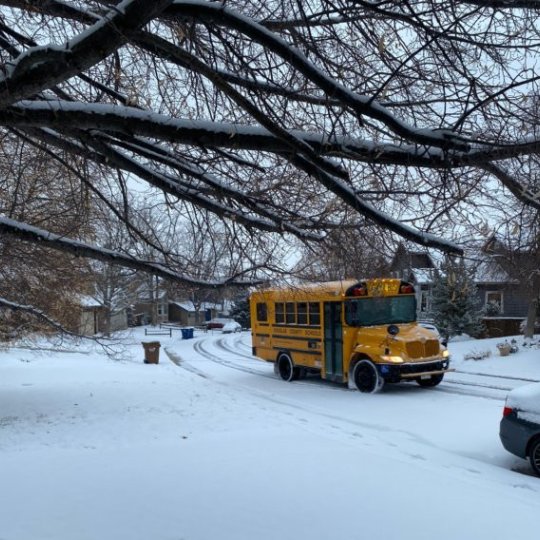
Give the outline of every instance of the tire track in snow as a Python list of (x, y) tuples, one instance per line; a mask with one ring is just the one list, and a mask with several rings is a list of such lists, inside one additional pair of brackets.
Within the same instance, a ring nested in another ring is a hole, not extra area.
[[(213, 362), (235, 370), (242, 371), (256, 375), (260, 375), (270, 379), (283, 382), (280, 377), (273, 373), (269, 373), (265, 370), (253, 368), (237, 364), (233, 361), (225, 360), (221, 357), (214, 354), (204, 347), (200, 341), (197, 345), (197, 352)], [(322, 380), (319, 376), (290, 382), (288, 384), (300, 386), (317, 386), (325, 390), (345, 392), (350, 392), (350, 389), (329, 381), (324, 381), (328, 384), (321, 384)], [(241, 354), (238, 350), (227, 343), (227, 338), (221, 338), (211, 343), (224, 352), (231, 353), (251, 361), (255, 364), (268, 364), (268, 363), (252, 355)]]
[[(470, 381), (456, 380), (449, 379), (447, 374), (442, 384), (435, 388), (425, 388), (420, 390), (425, 391), (443, 391), (443, 392), (495, 400), (504, 400), (508, 391), (515, 387), (497, 386)], [(241, 353), (237, 350), (237, 345), (245, 343), (241, 337), (235, 339), (233, 344), (229, 343), (226, 337), (218, 338), (215, 342), (216, 347), (228, 352), (247, 359), (259, 361), (254, 356)], [(233, 362), (224, 363), (219, 357), (213, 355), (215, 361), (234, 369), (249, 371), (248, 369), (239, 366)], [(495, 391), (497, 395), (489, 394), (485, 392), (473, 391), (467, 391), (462, 388), (452, 388), (448, 386), (476, 388), (483, 390), (490, 390)], [(307, 384), (311, 385), (320, 383), (319, 378), (312, 381), (295, 381), (295, 384)], [(522, 381), (526, 382), (530, 380), (514, 377), (509, 377), (497, 376), (494, 378)], [(338, 390), (351, 391), (347, 388), (340, 388), (330, 387), (331, 390)], [(466, 374), (467, 372), (460, 372), (460, 374)], [(499, 394), (499, 392), (504, 392), (504, 394)], [(258, 374), (253, 371), (254, 374)]]
[(471, 372), (460, 370), (456, 370), (454, 373), (483, 377), (508, 380), (511, 381), (516, 381), (532, 383), (540, 383), (540, 380), (536, 379), (526, 378), (511, 376), (500, 375), (475, 372)]
[[(288, 397), (267, 389), (256, 388), (240, 383), (233, 383), (221, 380), (191, 365), (182, 362), (182, 367), (200, 376), (231, 388), (241, 387), (253, 397), (287, 408), (278, 412), (286, 417), (290, 417), (307, 427), (305, 415), (312, 415), (326, 420), (328, 429), (339, 432), (350, 439), (368, 447), (374, 446), (370, 439), (361, 443), (365, 436), (361, 430), (367, 430), (389, 448), (399, 446), (395, 441), (395, 434), (424, 447), (428, 447), (440, 451), (447, 452), (446, 448), (420, 434), (403, 429), (378, 423), (372, 423), (333, 414), (329, 410), (307, 404), (303, 401)], [(275, 374), (239, 365), (232, 360), (226, 360), (219, 355), (219, 350), (242, 357), (254, 362), (263, 362), (250, 355), (240, 353), (233, 347), (241, 344), (242, 337), (236, 338), (234, 344), (229, 343), (227, 338), (223, 337), (214, 341), (209, 339), (199, 341), (194, 344), (194, 350), (204, 358), (229, 369), (233, 369), (280, 382), (284, 382)], [(444, 380), (442, 384), (435, 388), (417, 389), (422, 393), (426, 392), (444, 393), (500, 401), (504, 400), (506, 393), (503, 387), (462, 381), (448, 381)], [(338, 390), (342, 392), (352, 392), (346, 387), (329, 387), (321, 383), (321, 379), (318, 378), (311, 383), (307, 381), (295, 381), (287, 385), (317, 385), (317, 390)], [(496, 376), (497, 379), (516, 380), (522, 382), (530, 382), (521, 378)], [(483, 390), (504, 391), (504, 395), (488, 395)], [(417, 460), (419, 455), (407, 453), (406, 459)], [(483, 393), (466, 391), (463, 387), (476, 388)], [(448, 467), (462, 469), (461, 465), (455, 464)], [(218, 352), (209, 350), (213, 345)]]
[[(321, 406), (311, 405), (302, 400), (301, 396), (297, 399), (288, 397), (273, 390), (257, 388), (240, 383), (233, 383), (216, 379), (209, 374), (205, 377), (230, 388), (240, 387), (253, 397), (286, 408), (280, 410), (276, 408), (276, 413), (292, 419), (309, 430), (310, 421), (305, 419), (311, 416), (322, 419), (327, 423), (327, 433), (332, 432), (339, 433), (350, 441), (360, 444), (370, 449), (374, 448), (381, 444), (391, 452), (393, 448), (399, 447), (396, 437), (403, 437), (408, 446), (412, 443), (419, 446), (417, 452), (410, 451), (404, 455), (400, 453), (400, 457), (415, 463), (419, 459), (424, 459), (422, 448), (429, 448), (447, 453), (446, 448), (427, 438), (421, 434), (398, 427), (386, 425), (380, 422), (369, 422), (333, 413)], [(209, 347), (214, 346), (219, 350), (231, 352), (230, 346), (224, 347), (224, 337), (215, 341), (199, 341), (194, 346), (195, 351), (205, 358), (224, 367), (245, 372), (283, 383), (276, 375), (248, 368), (224, 359), (211, 351)], [(314, 383), (299, 381), (288, 383), (289, 387), (293, 385), (309, 385), (312, 389), (317, 384), (317, 391), (335, 390), (351, 393), (350, 389), (343, 387), (335, 388), (321, 384), (321, 380), (317, 379)], [(445, 392), (454, 394), (463, 395), (465, 392), (440, 389)], [(419, 389), (420, 392), (431, 391), (439, 391), (436, 389)], [(258, 361), (251, 356), (241, 355), (252, 360)], [(486, 397), (492, 399), (498, 399), (487, 396), (480, 396), (475, 395), (471, 397)], [(455, 467), (462, 469), (460, 465), (450, 465), (451, 468)], [(199, 370), (189, 369), (200, 374)], [(181, 367), (187, 367), (184, 362)]]

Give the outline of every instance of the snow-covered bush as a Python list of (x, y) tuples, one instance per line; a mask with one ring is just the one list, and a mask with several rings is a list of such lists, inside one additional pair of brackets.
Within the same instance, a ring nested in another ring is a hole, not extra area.
[(489, 350), (475, 350), (473, 349), (472, 351), (464, 355), (464, 360), (482, 360), (490, 357), (491, 355), (491, 351)]

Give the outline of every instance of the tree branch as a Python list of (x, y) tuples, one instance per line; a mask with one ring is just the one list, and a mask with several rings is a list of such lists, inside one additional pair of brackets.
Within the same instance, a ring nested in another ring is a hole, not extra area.
[(160, 263), (140, 260), (118, 252), (61, 236), (39, 228), (4, 217), (0, 215), (0, 233), (8, 234), (26, 241), (80, 257), (94, 259), (153, 274), (159, 277), (191, 286), (210, 288), (219, 288), (227, 286), (244, 287), (257, 284), (257, 281), (238, 281), (234, 280), (208, 281), (195, 279), (167, 268)]

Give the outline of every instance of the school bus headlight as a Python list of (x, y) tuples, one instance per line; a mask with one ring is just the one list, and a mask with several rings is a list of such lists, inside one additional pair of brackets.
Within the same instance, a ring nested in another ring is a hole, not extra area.
[(442, 357), (445, 358), (449, 358), (450, 354), (450, 352), (446, 349), (442, 351)]
[(395, 356), (383, 355), (382, 357), (381, 355), (381, 360), (392, 363), (403, 363), (404, 361), (402, 357), (400, 356)]

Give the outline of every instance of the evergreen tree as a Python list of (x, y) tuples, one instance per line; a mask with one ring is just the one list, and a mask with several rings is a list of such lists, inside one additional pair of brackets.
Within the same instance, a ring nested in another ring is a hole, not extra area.
[(458, 263), (449, 262), (444, 265), (441, 272), (437, 272), (432, 292), (431, 317), (444, 338), (448, 339), (453, 336), (465, 333), (472, 336), (479, 336), (483, 330), (483, 324), (482, 320), (483, 314), (476, 291), (476, 287), (470, 274), (461, 259)]
[(249, 301), (248, 297), (235, 299), (230, 312), (231, 317), (236, 321), (241, 324), (242, 328), (251, 328), (250, 315), (250, 310)]

